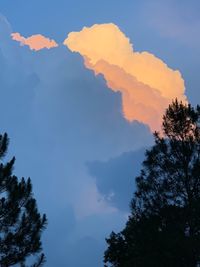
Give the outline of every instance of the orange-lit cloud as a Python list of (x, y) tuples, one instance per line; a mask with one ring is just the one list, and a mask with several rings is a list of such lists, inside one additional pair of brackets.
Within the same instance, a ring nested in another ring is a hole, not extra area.
[(115, 91), (120, 91), (122, 95), (123, 112), (125, 117), (130, 121), (137, 120), (149, 125), (152, 131), (156, 130), (160, 130), (163, 115), (164, 111), (172, 99), (178, 98), (184, 102), (188, 100), (184, 94), (185, 89), (184, 85), (184, 81), (179, 71), (170, 69), (164, 62), (152, 54), (147, 52), (135, 52), (130, 41), (120, 30), (115, 24), (105, 24), (95, 25), (89, 28), (85, 27), (79, 32), (71, 32), (68, 36), (64, 43), (71, 51), (80, 53), (84, 58), (86, 67), (93, 70), (97, 74), (103, 74), (109, 88)]
[(49, 49), (52, 48), (57, 47), (58, 45), (55, 41), (45, 37), (43, 35), (39, 34), (33, 35), (27, 38), (24, 37), (19, 34), (21, 33), (12, 33), (11, 36), (13, 40), (20, 42), (21, 45), (27, 45), (32, 50), (38, 51), (45, 48)]

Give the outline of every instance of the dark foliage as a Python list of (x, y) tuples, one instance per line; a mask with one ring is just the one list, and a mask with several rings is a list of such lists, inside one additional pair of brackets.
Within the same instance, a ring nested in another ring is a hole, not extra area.
[(179, 103), (176, 99), (168, 108), (163, 118), (163, 135), (155, 133), (155, 144), (151, 149), (146, 152), (146, 156), (140, 176), (136, 178), (136, 191), (131, 202), (131, 214), (124, 230), (117, 234), (113, 232), (107, 240), (108, 246), (104, 256), (105, 266), (122, 267), (169, 267), (197, 267), (200, 260), (200, 107), (194, 108), (187, 104)]
[(39, 267), (44, 263), (45, 259), (44, 254), (40, 253), (42, 249), (40, 240), (42, 231), (46, 225), (46, 215), (41, 216), (38, 211), (36, 201), (33, 197), (32, 192), (32, 187), (30, 177), (27, 181), (23, 178), (19, 181), (17, 177), (12, 174), (15, 158), (14, 158), (9, 162), (4, 164), (3, 159), (6, 153), (8, 145), (8, 139), (7, 134), (0, 135), (0, 266), (5, 267), (12, 266), (17, 264), (23, 267), (26, 267), (26, 259), (30, 256), (37, 256), (37, 259), (31, 267)]

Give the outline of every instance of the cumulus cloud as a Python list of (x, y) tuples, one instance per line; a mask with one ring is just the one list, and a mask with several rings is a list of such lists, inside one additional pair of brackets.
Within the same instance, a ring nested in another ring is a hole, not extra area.
[[(1, 41), (0, 46), (0, 85), (2, 102), (0, 106), (0, 112), (5, 115), (1, 117), (0, 132), (7, 131), (11, 141), (8, 158), (16, 154), (17, 161), (14, 172), (18, 176), (31, 177), (34, 188), (34, 193), (41, 211), (46, 213), (49, 221), (48, 227), (44, 234), (44, 249), (47, 256), (47, 266), (67, 266), (72, 267), (89, 266), (101, 266), (103, 253), (105, 246), (104, 239), (113, 230), (118, 231), (125, 222), (124, 213), (111, 207), (99, 190), (93, 178), (88, 172), (85, 162), (102, 161), (121, 154), (126, 151), (139, 148), (144, 144), (148, 145), (152, 140), (149, 130), (146, 126), (137, 122), (129, 123), (123, 116), (121, 110), (121, 98), (119, 93), (108, 90), (105, 81), (101, 76), (95, 77), (92, 72), (84, 67), (81, 56), (71, 52), (63, 46), (51, 50), (44, 49), (42, 53), (33, 53), (28, 49), (23, 49), (14, 43), (10, 36), (12, 31), (4, 19), (0, 24)], [(85, 251), (86, 259), (84, 262), (81, 257), (77, 257), (77, 250)], [(90, 255), (91, 249), (85, 250), (85, 245), (92, 249), (93, 256)], [(89, 263), (87, 258), (92, 259)]]
[(42, 49), (46, 48), (48, 49), (57, 47), (58, 45), (55, 40), (47, 38), (40, 34), (33, 35), (27, 38), (23, 36), (19, 33), (15, 32), (17, 33), (12, 33), (11, 36), (13, 40), (20, 42), (20, 45), (27, 45), (32, 50), (38, 51)]
[[(2, 102), (0, 106), (0, 112), (5, 115), (1, 117), (0, 132), (7, 131), (10, 137), (11, 143), (8, 156), (16, 155), (17, 160), (15, 170), (17, 176), (31, 176), (38, 205), (41, 211), (46, 213), (49, 221), (48, 227), (44, 234), (44, 249), (47, 256), (47, 266), (91, 267), (96, 266), (102, 266), (103, 251), (105, 250), (105, 238), (112, 230), (119, 231), (125, 223), (128, 206), (133, 189), (132, 184), (135, 168), (134, 159), (128, 156), (118, 159), (116, 157), (126, 151), (135, 150), (145, 145), (150, 145), (153, 139), (147, 126), (135, 121), (130, 123), (123, 117), (120, 93), (109, 90), (102, 76), (95, 77), (92, 71), (84, 67), (82, 57), (61, 46), (56, 49), (44, 49), (43, 53), (33, 53), (28, 49), (21, 49), (10, 37), (12, 29), (4, 18), (0, 23), (0, 32), (1, 36), (0, 49), (0, 83)], [(85, 260), (77, 256), (77, 251), (85, 254)], [(114, 179), (118, 180), (121, 188), (117, 187)], [(85, 162), (91, 162), (91, 168), (86, 166)], [(127, 197), (123, 198), (127, 189)], [(115, 191), (114, 197), (110, 192)], [(139, 158), (137, 153), (134, 157)], [(114, 159), (109, 161), (110, 156)]]
[(115, 24), (96, 24), (89, 28), (85, 27), (79, 32), (71, 32), (65, 40), (64, 43), (71, 51), (80, 53), (84, 58), (85, 66), (95, 72), (95, 74), (103, 74), (109, 88), (115, 91), (121, 92), (124, 117), (130, 121), (137, 120), (148, 125), (152, 131), (160, 129), (163, 114), (169, 103), (176, 97), (184, 102), (188, 100), (184, 94), (185, 89), (184, 85), (184, 81), (179, 71), (170, 68), (160, 59), (148, 52), (135, 52), (130, 41), (120, 30)]

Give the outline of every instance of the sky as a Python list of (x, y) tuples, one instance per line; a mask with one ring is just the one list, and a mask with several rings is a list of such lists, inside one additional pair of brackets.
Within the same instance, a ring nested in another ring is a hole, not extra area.
[(134, 179), (139, 173), (146, 149), (153, 144), (152, 133), (156, 130), (160, 131), (163, 112), (174, 97), (194, 105), (199, 104), (200, 64), (200, 4), (198, 0), (187, 1), (171, 0), (100, 1), (36, 0), (0, 0), (0, 85), (1, 99), (0, 112), (1, 116), (0, 133), (7, 132), (10, 138), (10, 145), (7, 159), (16, 155), (15, 174), (19, 177), (31, 177), (34, 193), (38, 203), (39, 210), (46, 213), (49, 221), (48, 226), (43, 235), (43, 246), (47, 259), (46, 267), (103, 267), (103, 253), (106, 247), (105, 239), (113, 231), (120, 231), (125, 225), (129, 211), (129, 204), (135, 188)]

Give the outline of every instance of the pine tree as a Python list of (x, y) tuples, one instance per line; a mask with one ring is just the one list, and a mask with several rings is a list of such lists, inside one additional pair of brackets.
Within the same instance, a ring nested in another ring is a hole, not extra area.
[(12, 174), (15, 158), (4, 164), (3, 159), (7, 151), (9, 141), (7, 134), (0, 135), (0, 267), (16, 266), (18, 265), (25, 267), (26, 265), (26, 260), (30, 257), (28, 256), (37, 257), (32, 267), (39, 267), (44, 263), (45, 257), (43, 253), (40, 254), (42, 249), (41, 244), (41, 234), (46, 225), (47, 220), (45, 215), (41, 216), (38, 211), (36, 201), (33, 197), (32, 186), (30, 178), (27, 181), (23, 178), (19, 181), (17, 177)]
[(119, 233), (112, 232), (109, 238), (107, 239), (108, 247), (104, 255), (104, 263), (114, 267), (175, 267), (196, 267), (200, 261), (200, 107), (193, 108), (190, 104), (184, 104), (175, 100), (168, 108), (163, 118), (163, 131), (162, 135), (155, 133), (155, 144), (151, 149), (147, 150), (140, 176), (136, 178), (136, 191), (131, 202), (131, 214), (124, 229)]

